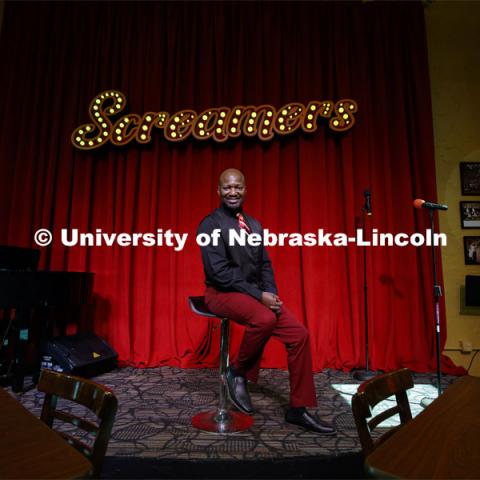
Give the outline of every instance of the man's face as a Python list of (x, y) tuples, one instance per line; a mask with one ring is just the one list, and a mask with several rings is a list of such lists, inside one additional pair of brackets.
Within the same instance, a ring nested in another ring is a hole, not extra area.
[(217, 191), (218, 195), (220, 196), (224, 205), (231, 209), (238, 209), (242, 206), (246, 193), (246, 188), (243, 176), (236, 174), (227, 174), (220, 179)]

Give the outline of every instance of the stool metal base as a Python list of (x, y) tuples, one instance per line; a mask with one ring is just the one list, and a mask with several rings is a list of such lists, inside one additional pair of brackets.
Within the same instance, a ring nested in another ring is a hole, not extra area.
[[(226, 317), (219, 317), (221, 321), (220, 346), (219, 377), (219, 406), (217, 410), (206, 412), (201, 412), (195, 415), (192, 419), (192, 425), (196, 428), (205, 431), (215, 433), (234, 433), (246, 430), (252, 426), (254, 420), (251, 416), (238, 412), (228, 411), (228, 394), (225, 376), (229, 363), (229, 319)], [(190, 306), (195, 313), (209, 317), (218, 317), (209, 311), (204, 302), (204, 297), (189, 297)]]
[(252, 426), (253, 422), (253, 418), (250, 416), (242, 413), (224, 410), (214, 410), (216, 411), (201, 412), (192, 417), (192, 424), (195, 428), (206, 431), (216, 433), (233, 433), (246, 430)]

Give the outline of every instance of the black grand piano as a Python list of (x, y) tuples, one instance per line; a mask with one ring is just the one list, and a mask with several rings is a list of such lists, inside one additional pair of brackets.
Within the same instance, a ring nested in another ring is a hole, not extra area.
[[(7, 363), (5, 355), (7, 345), (12, 353), (7, 372), (1, 372), (12, 386), (12, 390), (16, 392), (23, 390), (26, 371), (25, 356), (26, 345), (29, 341), (29, 327), (33, 313), (40, 310), (44, 312), (50, 307), (78, 307), (90, 302), (92, 295), (94, 274), (83, 272), (37, 271), (40, 254), (40, 250), (8, 246), (0, 246), (0, 337), (3, 341), (0, 345), (0, 359), (3, 365)], [(47, 325), (43, 325), (40, 342), (47, 340), (48, 330)], [(45, 319), (45, 315), (35, 315), (35, 318)]]

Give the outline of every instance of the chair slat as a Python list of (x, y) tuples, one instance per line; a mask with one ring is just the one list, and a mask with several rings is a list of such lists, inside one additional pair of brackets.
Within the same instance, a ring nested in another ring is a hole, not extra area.
[(90, 433), (97, 434), (99, 430), (98, 426), (87, 420), (83, 419), (64, 411), (57, 410), (52, 414), (55, 418), (64, 422), (77, 426), (77, 427)]
[(91, 458), (93, 450), (91, 446), (88, 445), (72, 435), (69, 435), (68, 433), (60, 431), (56, 431), (60, 436), (77, 450), (81, 453), (89, 458)]
[[(370, 454), (378, 444), (384, 441), (384, 439), (393, 434), (402, 426), (409, 421), (412, 417), (407, 395), (406, 390), (413, 387), (413, 379), (409, 369), (402, 369), (396, 371), (378, 376), (360, 385), (357, 392), (352, 399), (352, 411), (357, 429), (363, 452), (366, 455)], [(401, 425), (390, 429), (374, 442), (371, 433), (378, 425), (397, 414), (400, 416)], [(395, 395), (396, 405), (383, 411), (372, 417), (372, 409), (382, 401)]]
[[(103, 461), (106, 451), (117, 409), (117, 399), (111, 390), (104, 386), (92, 381), (75, 376), (47, 370), (42, 370), (38, 385), (38, 390), (45, 393), (45, 397), (40, 418), (52, 429), (54, 419), (76, 426), (79, 430), (94, 435), (93, 446), (89, 446), (68, 432), (56, 430), (65, 440), (86, 456), (94, 465), (93, 476), (97, 478), (100, 474)], [(98, 425), (84, 418), (57, 408), (58, 397), (84, 406), (95, 414), (98, 419)]]
[(399, 409), (398, 405), (397, 405), (381, 412), (377, 415), (371, 420), (368, 423), (370, 430), (372, 430), (378, 426), (380, 424), (389, 418), (399, 413)]

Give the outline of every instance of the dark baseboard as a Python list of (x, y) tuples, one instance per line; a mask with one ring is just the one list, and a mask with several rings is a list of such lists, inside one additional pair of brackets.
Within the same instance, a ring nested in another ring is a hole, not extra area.
[(351, 479), (365, 478), (363, 468), (363, 457), (359, 452), (337, 456), (295, 457), (284, 459), (271, 459), (242, 461), (234, 460), (195, 460), (190, 461), (157, 459), (134, 457), (106, 457), (102, 473), (102, 478), (117, 479), (144, 479), (151, 478), (174, 479), (278, 479), (324, 479), (329, 478), (342, 479), (353, 478)]

